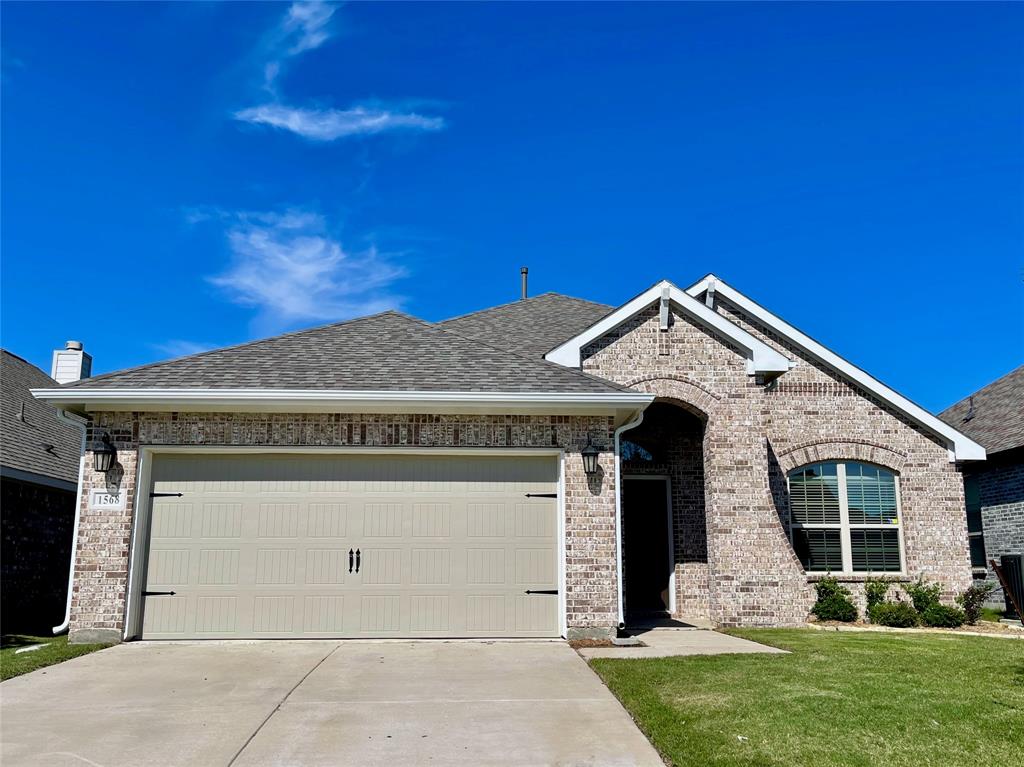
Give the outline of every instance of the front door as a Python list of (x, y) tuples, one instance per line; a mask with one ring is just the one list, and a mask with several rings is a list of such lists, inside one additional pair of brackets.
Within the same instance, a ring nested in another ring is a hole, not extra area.
[(670, 581), (672, 568), (669, 541), (668, 480), (663, 478), (625, 478), (623, 484), (623, 537), (625, 604), (628, 616), (632, 620), (667, 613), (670, 608)]

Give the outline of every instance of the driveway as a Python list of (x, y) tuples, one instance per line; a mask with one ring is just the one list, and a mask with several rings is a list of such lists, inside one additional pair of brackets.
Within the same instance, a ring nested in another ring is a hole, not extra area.
[(660, 765), (664, 764), (621, 706), (573, 650), (561, 642), (280, 642), (128, 643), (4, 682), (0, 687), (0, 761), (7, 767), (26, 765), (76, 766), (153, 765), (227, 766), (276, 765)]

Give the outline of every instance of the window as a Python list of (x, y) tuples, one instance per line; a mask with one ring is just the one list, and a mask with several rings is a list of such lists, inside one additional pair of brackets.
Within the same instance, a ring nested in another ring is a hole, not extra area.
[(981, 500), (977, 476), (966, 476), (964, 480), (965, 500), (969, 543), (972, 569), (983, 570), (987, 568), (983, 526), (981, 511)]
[(823, 462), (802, 467), (790, 473), (788, 479), (790, 498), (790, 527), (794, 548), (806, 571), (844, 573), (902, 572), (902, 559), (899, 523), (898, 478), (891, 471), (869, 464), (850, 462)]
[(636, 442), (629, 440), (622, 440), (620, 444), (620, 456), (623, 461), (649, 462), (654, 462), (655, 458), (653, 453)]

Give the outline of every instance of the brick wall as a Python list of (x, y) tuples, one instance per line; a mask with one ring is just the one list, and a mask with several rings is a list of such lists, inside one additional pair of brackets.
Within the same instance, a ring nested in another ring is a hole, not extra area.
[[(558, 447), (566, 450), (565, 472), (567, 619), (573, 636), (607, 635), (617, 621), (617, 586), (615, 574), (614, 467), (611, 452), (611, 420), (599, 417), (199, 413), (95, 413), (87, 439), (91, 445), (102, 432), (110, 432), (118, 451), (119, 470), (105, 476), (93, 470), (91, 453), (87, 458), (72, 609), (71, 632), (73, 641), (119, 640), (124, 630), (127, 578), (140, 446), (153, 445), (324, 447), (364, 446), (427, 447)], [(87, 506), (90, 489), (105, 488), (109, 482), (127, 491), (127, 508), (123, 511), (94, 511)], [(589, 480), (584, 473), (579, 451), (586, 445), (588, 433), (602, 452), (598, 477)]]
[[(1024, 554), (1024, 451), (1018, 450), (1007, 460), (998, 455), (991, 456), (989, 461), (970, 471), (977, 479), (980, 497), (986, 561), (994, 559), (998, 562), (1002, 554)], [(990, 597), (989, 604), (1001, 608), (1004, 604), (1002, 590), (993, 571), (989, 569), (985, 577), (998, 585)]]
[[(801, 625), (813, 601), (813, 589), (790, 545), (784, 521), (788, 515), (784, 474), (796, 467), (815, 460), (865, 460), (887, 466), (900, 473), (903, 535), (908, 576), (921, 575), (942, 582), (947, 600), (971, 583), (961, 477), (943, 445), (888, 407), (833, 374), (721, 300), (715, 310), (797, 362), (797, 366), (769, 386), (746, 375), (744, 356), (733, 346), (675, 312), (668, 331), (660, 331), (657, 307), (651, 307), (583, 350), (583, 369), (701, 413), (706, 419), (703, 450), (708, 561), (708, 595), (710, 618), (720, 625)], [(701, 589), (704, 576), (676, 569), (679, 590)], [(850, 578), (848, 583), (859, 600), (864, 599), (860, 579)]]
[(61, 624), (65, 615), (68, 577), (76, 492), (3, 477), (0, 481), (2, 517), (2, 553), (0, 557), (0, 623), (5, 634), (48, 635), (52, 627)]

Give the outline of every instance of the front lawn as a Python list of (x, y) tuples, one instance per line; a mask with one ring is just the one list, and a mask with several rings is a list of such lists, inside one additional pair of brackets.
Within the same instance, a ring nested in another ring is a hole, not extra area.
[[(57, 637), (34, 637), (19, 635), (5, 635), (0, 640), (0, 680), (4, 680), (96, 651), (110, 646), (106, 644), (69, 645), (66, 635)], [(18, 649), (45, 642), (46, 646), (30, 651), (18, 653)]]
[(892, 634), (766, 629), (729, 632), (739, 636), (791, 651), (792, 655), (722, 655), (641, 660), (595, 659), (590, 662), (654, 744), (675, 765), (733, 766), (848, 765), (901, 765), (916, 767), (984, 764), (988, 767), (1019, 765), (1024, 744), (1024, 641), (940, 634)]

